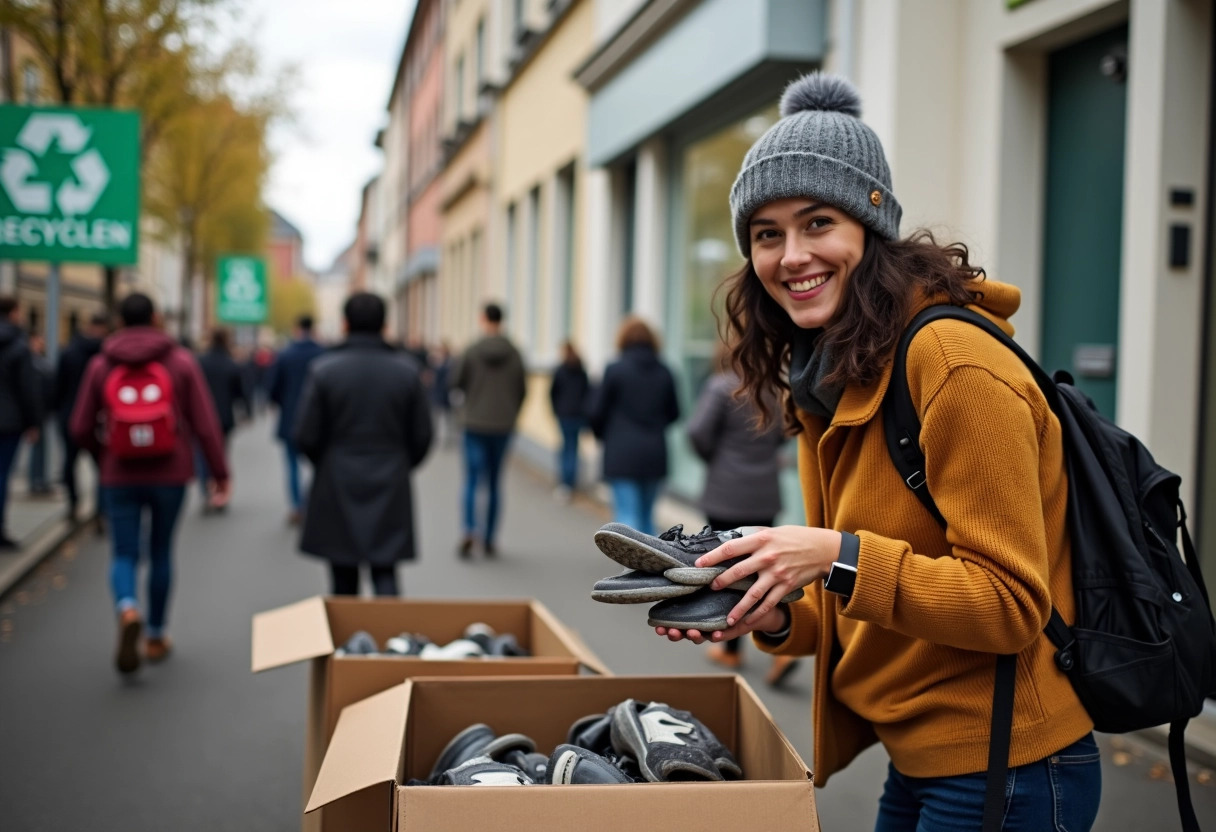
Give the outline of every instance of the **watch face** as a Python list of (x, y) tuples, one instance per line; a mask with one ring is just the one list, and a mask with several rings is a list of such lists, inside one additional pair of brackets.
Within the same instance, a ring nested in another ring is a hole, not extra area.
[(852, 567), (835, 562), (831, 567), (824, 584), (825, 590), (843, 596), (851, 596), (854, 588), (856, 577), (856, 569)]

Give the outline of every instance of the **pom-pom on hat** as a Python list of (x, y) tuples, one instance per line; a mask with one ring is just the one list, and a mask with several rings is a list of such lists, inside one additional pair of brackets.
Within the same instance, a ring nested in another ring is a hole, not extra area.
[(861, 100), (855, 88), (842, 77), (814, 71), (792, 82), (783, 92), (780, 108), (781, 118), (749, 150), (731, 191), (730, 204), (739, 251), (747, 258), (750, 253), (749, 222), (753, 213), (764, 205), (778, 199), (798, 197), (816, 199), (839, 208), (884, 238), (897, 239), (902, 210), (892, 191), (890, 171), (881, 144), (871, 128), (861, 121)]

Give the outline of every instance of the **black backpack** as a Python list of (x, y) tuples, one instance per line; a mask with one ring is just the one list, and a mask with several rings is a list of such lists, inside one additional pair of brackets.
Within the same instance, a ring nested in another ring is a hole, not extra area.
[[(1216, 692), (1216, 626), (1179, 495), (1181, 478), (1157, 464), (1140, 441), (1101, 415), (1068, 373), (1060, 371), (1052, 378), (990, 319), (960, 306), (936, 305), (921, 311), (904, 331), (895, 354), (892, 379), (883, 404), (884, 429), (891, 459), (909, 487), (944, 529), (946, 525), (929, 492), (919, 440), (920, 425), (907, 384), (906, 357), (911, 340), (923, 325), (944, 318), (966, 321), (987, 331), (1026, 363), (1061, 425), (1068, 476), (1067, 526), (1071, 539), (1076, 621), (1069, 628), (1054, 608), (1044, 632), (1056, 648), (1055, 663), (1067, 676), (1099, 732), (1122, 733), (1169, 723), (1169, 753), (1184, 831), (1199, 830), (1190, 797), (1183, 736), (1187, 721), (1201, 711), (1206, 697)], [(1012, 716), (1016, 655), (998, 656), (990, 743), (984, 830), (999, 828), (1003, 812)], [(1180, 531), (1185, 559), (1175, 544)]]

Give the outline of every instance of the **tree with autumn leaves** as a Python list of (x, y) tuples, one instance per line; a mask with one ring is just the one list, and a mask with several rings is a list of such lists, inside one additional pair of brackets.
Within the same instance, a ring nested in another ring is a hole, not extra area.
[[(0, 24), (13, 30), (34, 46), (50, 78), (58, 103), (134, 109), (140, 111), (144, 212), (153, 219), (157, 235), (180, 239), (184, 248), (183, 276), (211, 273), (216, 255), (228, 251), (263, 250), (270, 220), (261, 196), (270, 163), (266, 134), (273, 121), (289, 116), (282, 104), (290, 77), (285, 72), (266, 80), (253, 51), (240, 40), (218, 55), (208, 51), (203, 44), (214, 40), (217, 20), (230, 12), (228, 0), (4, 0), (0, 5)], [(105, 307), (114, 309), (116, 269), (106, 268)], [(191, 294), (184, 279), (183, 297), (188, 304)]]

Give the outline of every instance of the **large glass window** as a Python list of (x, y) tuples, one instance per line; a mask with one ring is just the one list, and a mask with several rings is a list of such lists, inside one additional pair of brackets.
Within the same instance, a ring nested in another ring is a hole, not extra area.
[[(678, 374), (685, 414), (690, 413), (698, 393), (708, 376), (719, 337), (715, 313), (721, 313), (725, 296), (717, 290), (725, 278), (739, 269), (743, 262), (736, 246), (729, 206), (730, 189), (749, 147), (780, 117), (776, 102), (719, 130), (687, 144), (676, 153), (677, 175), (675, 217), (678, 249), (672, 263), (682, 278), (670, 297), (674, 314), (670, 320), (672, 347), (667, 354), (678, 358)], [(704, 468), (680, 432), (672, 443), (672, 468), (669, 486), (674, 492), (695, 501), (703, 485)], [(779, 522), (796, 522), (803, 515), (796, 474), (791, 467), (783, 479), (784, 510)]]

